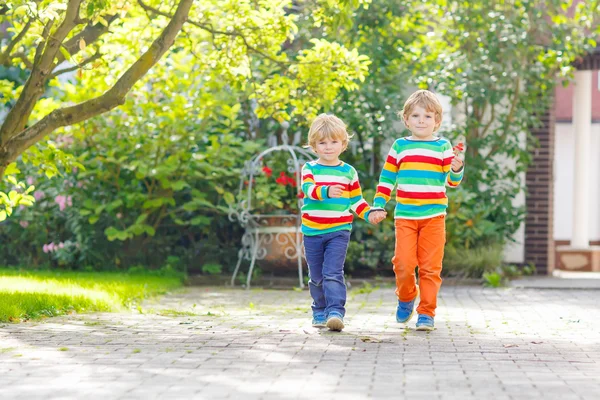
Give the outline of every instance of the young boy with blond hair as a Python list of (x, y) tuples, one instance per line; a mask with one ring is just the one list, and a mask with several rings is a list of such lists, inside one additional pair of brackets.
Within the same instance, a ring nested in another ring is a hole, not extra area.
[[(413, 317), (415, 300), (419, 295), (417, 330), (429, 331), (434, 329), (434, 321), (438, 293), (442, 282), (441, 275), (445, 241), (445, 218), (448, 201), (446, 194), (446, 186), (455, 187), (462, 181), (464, 170), (462, 161), (458, 156), (462, 144), (454, 149), (449, 141), (434, 135), (442, 123), (442, 106), (434, 94), (426, 90), (419, 90), (408, 98), (400, 115), (412, 136), (397, 139), (392, 145), (381, 173), (373, 203), (374, 208), (384, 208), (396, 186), (395, 231), (395, 251), (392, 261), (396, 279), (396, 293), (398, 300), (396, 318), (399, 323), (406, 323)], [(382, 212), (373, 210), (371, 214), (372, 221), (377, 223), (385, 217)], [(418, 288), (415, 273), (417, 265), (419, 278)]]
[(309, 270), (309, 290), (312, 298), (313, 326), (320, 327), (325, 326), (334, 331), (341, 331), (344, 327), (346, 295), (346, 287), (344, 279), (344, 264), (349, 241), (353, 218), (351, 210), (361, 218), (369, 221), (370, 207), (363, 197), (357, 172), (352, 166), (340, 160), (339, 156), (347, 147), (350, 139), (343, 121), (334, 115), (321, 114), (312, 123), (308, 136), (308, 145), (318, 156), (318, 160), (305, 163), (302, 170), (302, 191), (305, 197), (304, 204), (301, 210), (305, 254)]

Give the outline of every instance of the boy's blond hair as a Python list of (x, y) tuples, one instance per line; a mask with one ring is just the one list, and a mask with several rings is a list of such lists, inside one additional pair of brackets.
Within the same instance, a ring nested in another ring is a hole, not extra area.
[(436, 126), (435, 130), (439, 129), (442, 121), (442, 113), (443, 111), (442, 106), (438, 99), (433, 92), (426, 90), (418, 90), (411, 95), (406, 101), (402, 110), (399, 114), (406, 126), (407, 116), (411, 113), (416, 106), (420, 106), (428, 112), (433, 112), (435, 115)]
[(316, 117), (311, 125), (308, 136), (308, 146), (314, 150), (318, 141), (325, 139), (334, 139), (341, 140), (343, 145), (343, 150), (346, 150), (351, 137), (347, 132), (345, 123), (339, 118), (334, 115), (323, 113)]

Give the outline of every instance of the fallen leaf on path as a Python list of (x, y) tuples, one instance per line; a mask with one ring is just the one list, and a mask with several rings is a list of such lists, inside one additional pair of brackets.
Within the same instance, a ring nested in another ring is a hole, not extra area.
[(381, 340), (371, 337), (360, 337), (361, 341), (367, 343), (381, 343)]
[(517, 344), (504, 344), (503, 347), (505, 348), (520, 347)]

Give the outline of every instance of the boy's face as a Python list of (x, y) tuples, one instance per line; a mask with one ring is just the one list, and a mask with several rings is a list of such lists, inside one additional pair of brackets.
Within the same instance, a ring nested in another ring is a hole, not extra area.
[(341, 140), (334, 138), (322, 138), (316, 142), (314, 150), (319, 157), (320, 162), (326, 165), (337, 165), (339, 162), (339, 157), (343, 149), (343, 143)]
[(412, 134), (415, 139), (425, 140), (433, 138), (434, 131), (438, 128), (439, 124), (435, 117), (435, 112), (429, 111), (416, 104), (409, 114), (405, 116), (405, 124)]

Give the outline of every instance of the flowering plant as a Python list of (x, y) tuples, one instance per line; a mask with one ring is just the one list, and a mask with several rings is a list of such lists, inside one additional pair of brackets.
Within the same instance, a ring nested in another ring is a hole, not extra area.
[(298, 199), (303, 197), (301, 190), (298, 186), (298, 173), (290, 173), (286, 168), (282, 168), (280, 163), (274, 162), (264, 163), (259, 174), (253, 179), (252, 186), (252, 211), (264, 214), (285, 214), (298, 212)]

